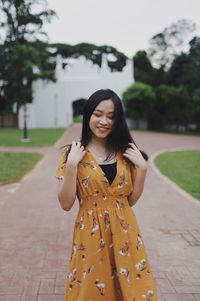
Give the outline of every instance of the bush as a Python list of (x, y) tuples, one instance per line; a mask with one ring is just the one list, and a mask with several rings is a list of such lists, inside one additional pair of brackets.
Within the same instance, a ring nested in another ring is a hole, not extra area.
[(145, 84), (143, 83), (137, 82), (133, 84), (123, 93), (122, 101), (123, 100), (125, 108), (125, 112), (126, 116), (131, 118), (135, 120), (137, 124), (138, 122), (139, 124), (139, 120), (144, 119), (148, 122), (149, 119), (152, 114), (153, 106), (154, 108), (155, 97), (155, 93), (153, 89), (150, 85)]

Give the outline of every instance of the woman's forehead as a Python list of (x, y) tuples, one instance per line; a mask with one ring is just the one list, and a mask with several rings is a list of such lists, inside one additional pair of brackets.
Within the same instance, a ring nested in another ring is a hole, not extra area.
[(115, 112), (114, 111), (114, 104), (112, 100), (108, 99), (109, 100), (104, 100), (102, 101), (96, 106), (95, 111), (100, 111), (104, 112), (105, 111), (111, 113)]

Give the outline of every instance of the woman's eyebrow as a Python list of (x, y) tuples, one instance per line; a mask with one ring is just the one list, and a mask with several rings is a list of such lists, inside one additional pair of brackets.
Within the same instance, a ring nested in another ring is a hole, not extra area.
[[(94, 110), (102, 113), (103, 111), (99, 109), (96, 109)], [(107, 113), (112, 113), (113, 115), (114, 111), (112, 111)]]

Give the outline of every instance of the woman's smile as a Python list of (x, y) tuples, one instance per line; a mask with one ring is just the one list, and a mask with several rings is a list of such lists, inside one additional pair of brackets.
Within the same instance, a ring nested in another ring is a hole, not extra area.
[(100, 127), (97, 127), (99, 130), (104, 132), (105, 131), (109, 130), (109, 128), (98, 126)]

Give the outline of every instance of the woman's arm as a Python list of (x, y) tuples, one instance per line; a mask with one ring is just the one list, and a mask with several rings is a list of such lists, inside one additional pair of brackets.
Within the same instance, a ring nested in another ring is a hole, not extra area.
[(71, 149), (68, 155), (65, 167), (64, 175), (64, 179), (63, 180), (59, 180), (58, 197), (61, 206), (63, 210), (69, 211), (73, 205), (76, 198), (77, 190), (76, 192), (77, 182), (77, 168), (78, 164), (81, 160), (85, 154), (84, 148), (79, 141), (77, 143), (73, 141), (72, 144)]
[(137, 167), (135, 169), (134, 186), (133, 191), (128, 198), (129, 205), (131, 206), (135, 205), (137, 201), (141, 195), (143, 191), (144, 185), (145, 180), (147, 171), (147, 163), (143, 165), (145, 166)]
[(132, 166), (132, 179), (134, 183), (133, 191), (129, 197), (128, 198), (128, 199), (130, 206), (133, 206), (137, 201), (141, 195), (143, 191), (144, 185), (147, 169), (148, 164), (147, 163), (144, 159), (141, 153), (134, 143), (129, 143), (130, 146), (127, 148), (123, 154), (123, 156), (129, 159), (130, 161), (134, 166), (134, 169)]
[(63, 180), (59, 180), (58, 195), (58, 199), (63, 210), (69, 211), (73, 205), (76, 198), (76, 191), (77, 171), (77, 166), (75, 165), (70, 164), (70, 162), (67, 162), (64, 174), (64, 178)]

